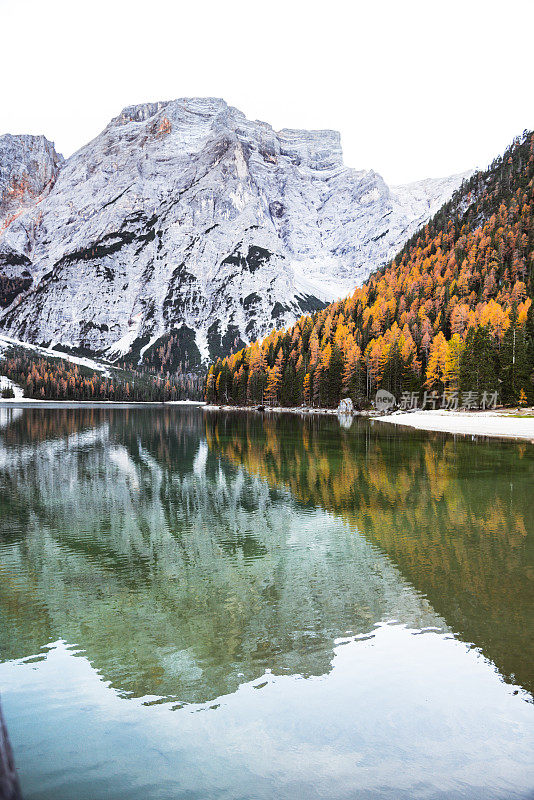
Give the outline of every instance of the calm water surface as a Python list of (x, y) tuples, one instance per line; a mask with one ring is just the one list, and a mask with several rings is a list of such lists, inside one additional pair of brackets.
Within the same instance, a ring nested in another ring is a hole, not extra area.
[(293, 415), (261, 416), (177, 407), (145, 409), (0, 409), (0, 690), (26, 799), (45, 800), (156, 799), (292, 800), (301, 798), (484, 799), (532, 798), (534, 791), (533, 629), (534, 447), (527, 443), (462, 439), (358, 421), (346, 428), (335, 418), (301, 419)]

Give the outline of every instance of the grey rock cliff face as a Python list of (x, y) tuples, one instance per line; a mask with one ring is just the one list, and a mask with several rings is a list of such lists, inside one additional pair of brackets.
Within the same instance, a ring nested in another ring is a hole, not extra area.
[(17, 135), (6, 134), (0, 137), (0, 233), (4, 231), (23, 211), (36, 205), (44, 198), (53, 186), (63, 162), (63, 157), (56, 153), (54, 145), (43, 136)]
[[(392, 257), (418, 227), (424, 224), (461, 183), (463, 175), (390, 189), (374, 171), (357, 171), (344, 166), (339, 134), (333, 131), (274, 130), (266, 123), (250, 120), (220, 99), (193, 98), (128, 107), (97, 137), (63, 163), (44, 147), (35, 185), (43, 187), (38, 202), (23, 202), (0, 236), (0, 253), (16, 254), (33, 279), (30, 289), (21, 293), (3, 313), (0, 326), (12, 336), (40, 343), (57, 343), (118, 357), (133, 350), (137, 359), (174, 331), (187, 331), (198, 358), (209, 358), (236, 348), (348, 292)], [(12, 204), (3, 219), (14, 214)]]

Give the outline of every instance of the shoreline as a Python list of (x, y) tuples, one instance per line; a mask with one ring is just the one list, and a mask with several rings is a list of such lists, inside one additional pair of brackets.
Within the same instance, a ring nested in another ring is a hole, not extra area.
[(0, 399), (0, 409), (18, 409), (39, 408), (46, 409), (107, 408), (124, 409), (147, 408), (160, 408), (170, 406), (197, 407), (205, 411), (250, 412), (260, 414), (295, 414), (303, 417), (319, 415), (337, 416), (350, 426), (353, 419), (358, 417), (365, 418), (373, 422), (392, 424), (417, 430), (475, 437), (481, 436), (495, 438), (501, 438), (534, 443), (534, 408), (520, 410), (514, 407), (488, 411), (475, 410), (471, 411), (425, 410), (403, 412), (397, 411), (385, 416), (372, 411), (359, 411), (352, 414), (338, 414), (337, 409), (302, 407), (266, 407), (261, 411), (255, 406), (212, 405), (201, 401), (186, 400), (174, 401), (143, 401), (133, 402), (86, 400), (42, 400), (30, 398), (15, 398), (13, 399)]
[(206, 404), (202, 401), (183, 400), (177, 401), (137, 401), (87, 400), (43, 400), (31, 398), (16, 398), (12, 399), (0, 399), (0, 409), (5, 408), (16, 408), (20, 409), (31, 408), (47, 408), (51, 409), (74, 408), (117, 408), (162, 407), (179, 405), (184, 406), (195, 406), (202, 407)]
[[(495, 438), (501, 438), (534, 443), (534, 408), (519, 410), (514, 407), (488, 411), (475, 410), (471, 411), (423, 410), (412, 412), (397, 411), (387, 415), (379, 415), (375, 412), (360, 411), (353, 414), (339, 414), (340, 418), (348, 420), (352, 418), (363, 417), (373, 422), (387, 423), (419, 430), (475, 437), (480, 436)], [(291, 413), (303, 416), (326, 415), (339, 415), (336, 409), (293, 407), (267, 407), (261, 412), (255, 406), (203, 405), (204, 411), (245, 411), (259, 413)]]
[[(202, 408), (207, 411), (242, 411), (260, 413), (289, 413), (301, 415), (313, 415), (317, 414), (324, 415), (338, 415), (337, 409), (318, 408), (306, 407), (294, 407), (266, 406), (260, 411), (257, 405), (249, 406), (215, 405), (205, 403)], [(351, 416), (368, 416), (367, 412), (356, 412)]]

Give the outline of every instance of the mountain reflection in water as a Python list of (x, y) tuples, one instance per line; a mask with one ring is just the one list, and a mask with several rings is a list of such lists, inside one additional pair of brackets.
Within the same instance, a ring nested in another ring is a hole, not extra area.
[[(287, 490), (277, 489), (207, 447), (202, 413), (197, 410), (149, 412), (26, 412), (3, 429), (0, 469), (2, 537), (0, 602), (4, 620), (0, 637), (2, 659), (16, 659), (38, 652), (42, 645), (59, 639), (77, 644), (112, 685), (127, 694), (177, 699), (181, 702), (203, 702), (235, 690), (241, 682), (258, 677), (268, 668), (277, 673), (322, 674), (330, 669), (334, 638), (350, 630), (354, 634), (370, 631), (374, 623), (394, 616), (415, 627), (443, 625), (423, 598), (408, 589), (398, 572), (381, 552), (320, 508), (301, 509)], [(35, 431), (43, 415), (47, 438)]]
[(4, 707), (26, 800), (249, 800), (294, 800), (298, 797), (374, 800), (526, 800), (532, 787), (532, 678), (532, 446), (513, 442), (479, 441), (408, 431), (357, 420), (343, 428), (335, 418), (214, 412), (188, 407), (0, 409), (0, 683)]
[(528, 493), (534, 474), (530, 445), (498, 442), (473, 443), (444, 436), (401, 432), (357, 420), (347, 431), (334, 419), (205, 412), (195, 408), (135, 409), (123, 411), (108, 409), (2, 411), (0, 435), (1, 658), (16, 659), (37, 653), (44, 644), (61, 639), (79, 646), (102, 675), (125, 694), (175, 699), (181, 703), (209, 701), (264, 673), (320, 675), (330, 670), (335, 637), (368, 632), (382, 620), (396, 619), (414, 628), (433, 626), (455, 632), (494, 662), (505, 678), (532, 690), (532, 536), (532, 507)]

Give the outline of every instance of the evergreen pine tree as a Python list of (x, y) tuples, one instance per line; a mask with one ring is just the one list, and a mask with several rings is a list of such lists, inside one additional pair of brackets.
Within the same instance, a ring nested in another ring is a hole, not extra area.
[(464, 349), (460, 359), (459, 379), (461, 392), (476, 392), (481, 393), (485, 391), (492, 392), (498, 390), (495, 345), (490, 335), (488, 326), (477, 326), (469, 329), (466, 339)]
[(338, 405), (341, 398), (341, 394), (344, 365), (344, 360), (342, 352), (338, 346), (334, 344), (327, 369), (325, 370), (322, 388), (321, 392), (323, 405), (333, 407)]
[(384, 362), (382, 376), (380, 387), (392, 393), (398, 399), (402, 392), (404, 365), (398, 341), (396, 340), (391, 344)]
[(290, 360), (286, 366), (282, 377), (280, 395), (281, 405), (285, 407), (291, 407), (296, 405), (296, 372), (293, 362)]
[(499, 354), (499, 362), (501, 385), (501, 399), (504, 404), (516, 404), (522, 390), (529, 401), (532, 397), (532, 385), (530, 381), (531, 366), (529, 360), (526, 326), (517, 324), (517, 313), (510, 318), (512, 323), (506, 332), (501, 343)]

